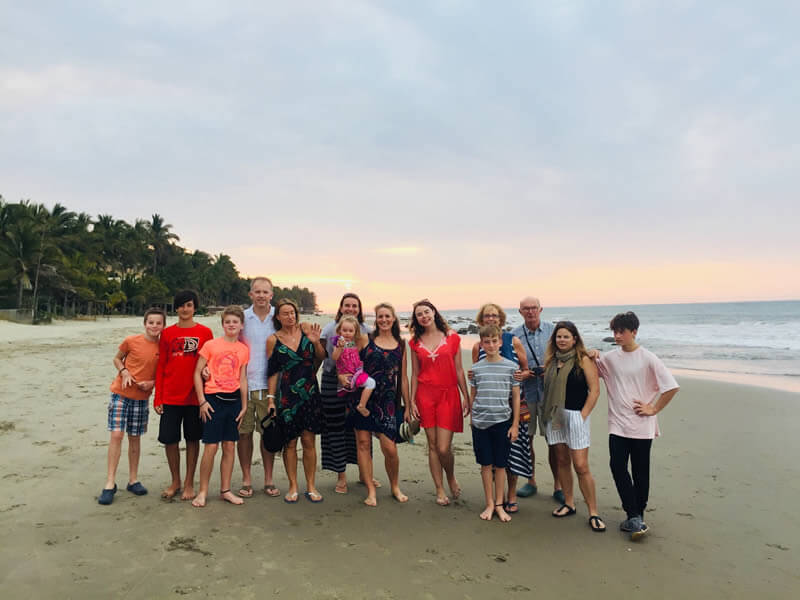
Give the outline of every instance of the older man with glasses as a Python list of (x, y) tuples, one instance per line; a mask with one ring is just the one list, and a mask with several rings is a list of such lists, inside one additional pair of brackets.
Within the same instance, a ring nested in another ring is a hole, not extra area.
[[(539, 299), (534, 297), (526, 297), (521, 300), (519, 311), (524, 320), (524, 324), (516, 328), (512, 332), (522, 343), (527, 355), (528, 367), (522, 374), (522, 382), (525, 398), (532, 417), (529, 425), (531, 445), (530, 449), (534, 472), (528, 482), (516, 494), (521, 497), (527, 497), (538, 493), (535, 477), (535, 461), (534, 440), (537, 427), (537, 416), (540, 410), (539, 402), (543, 395), (544, 356), (548, 341), (553, 331), (553, 323), (540, 321), (542, 309)], [(553, 447), (549, 447), (549, 462), (554, 482), (553, 498), (559, 503), (564, 503), (564, 497), (558, 477), (556, 454)], [(540, 435), (544, 436), (544, 430), (539, 421)]]

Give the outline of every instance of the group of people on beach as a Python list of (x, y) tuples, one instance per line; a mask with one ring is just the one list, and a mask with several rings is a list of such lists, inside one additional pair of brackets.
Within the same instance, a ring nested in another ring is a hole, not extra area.
[[(283, 501), (294, 504), (299, 500), (297, 441), (301, 441), (306, 500), (315, 504), (324, 500), (316, 485), (316, 435), (321, 434), (322, 468), (338, 473), (335, 493), (348, 493), (347, 464), (357, 464), (367, 506), (376, 506), (379, 483), (373, 476), (372, 437), (379, 439), (392, 496), (401, 504), (409, 500), (399, 487), (398, 445), (422, 427), (427, 440), (428, 460), (438, 505), (446, 506), (461, 493), (454, 466), (453, 435), (463, 431), (464, 419), (471, 414), (472, 445), (481, 474), (486, 504), (479, 518), (508, 522), (519, 509), (517, 498), (537, 494), (533, 440), (537, 429), (547, 440), (557, 506), (551, 515), (562, 519), (576, 514), (572, 470), (576, 472), (593, 531), (604, 532), (607, 527), (598, 512), (594, 479), (589, 469), (590, 415), (598, 399), (600, 377), (607, 387), (610, 467), (626, 516), (619, 528), (637, 540), (649, 530), (643, 518), (648, 499), (651, 441), (659, 434), (656, 416), (679, 391), (675, 379), (655, 355), (635, 343), (640, 321), (633, 312), (617, 314), (609, 323), (618, 347), (606, 354), (586, 348), (575, 325), (568, 321), (542, 322), (540, 300), (528, 296), (519, 303), (524, 323), (512, 331), (504, 331), (506, 314), (498, 304), (484, 304), (478, 312), (479, 340), (472, 349), (472, 368), (463, 371), (459, 337), (429, 300), (415, 302), (408, 327), (410, 338), (406, 343), (392, 304), (377, 304), (373, 331), (367, 329), (360, 299), (354, 292), (343, 295), (334, 320), (325, 327), (302, 321), (295, 302), (282, 298), (272, 305), (273, 285), (267, 277), (255, 277), (250, 286), (251, 307), (228, 306), (222, 313), (223, 336), (214, 339), (210, 329), (193, 321), (199, 299), (191, 290), (179, 292), (173, 301), (179, 322), (166, 328), (166, 313), (157, 307), (145, 311), (144, 333), (123, 339), (113, 360), (118, 373), (112, 384), (108, 413), (109, 444), (107, 480), (97, 502), (110, 505), (117, 491), (116, 476), (124, 433), (128, 433), (129, 492), (139, 496), (148, 493), (138, 478), (141, 435), (147, 431), (149, 395), (155, 390), (154, 409), (160, 416), (158, 440), (164, 445), (172, 482), (160, 494), (167, 500), (179, 496), (196, 507), (206, 506), (216, 454), (221, 445), (221, 499), (238, 505), (254, 495), (252, 468), (255, 431), (269, 418), (281, 432), (283, 462), (289, 483)], [(264, 473), (263, 493), (273, 498), (282, 494), (274, 482), (274, 453), (259, 443)], [(242, 484), (235, 494), (231, 484), (236, 454), (242, 471)], [(182, 434), (186, 444), (185, 477), (181, 477), (179, 442)], [(195, 494), (193, 479), (200, 458), (199, 488)], [(528, 481), (517, 490), (520, 476)]]

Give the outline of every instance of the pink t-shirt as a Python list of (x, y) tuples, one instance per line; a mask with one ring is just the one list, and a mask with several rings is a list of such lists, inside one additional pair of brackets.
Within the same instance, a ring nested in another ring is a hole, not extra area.
[(222, 338), (216, 338), (206, 343), (199, 351), (199, 355), (207, 360), (210, 376), (203, 387), (206, 394), (234, 392), (240, 388), (240, 377), (241, 369), (246, 366), (249, 361), (249, 347), (240, 341), (230, 342)]
[(634, 410), (634, 401), (639, 400), (647, 404), (654, 402), (665, 392), (679, 387), (673, 376), (657, 356), (641, 346), (629, 353), (619, 348), (603, 354), (597, 360), (599, 374), (605, 382), (608, 394), (608, 426), (609, 434), (636, 439), (652, 439), (660, 435), (656, 416), (638, 416)]

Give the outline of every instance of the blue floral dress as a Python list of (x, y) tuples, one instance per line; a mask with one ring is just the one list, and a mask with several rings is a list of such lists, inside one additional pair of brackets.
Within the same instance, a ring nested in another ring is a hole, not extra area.
[(361, 352), (361, 357), (364, 364), (364, 371), (376, 381), (376, 387), (366, 405), (370, 413), (366, 418), (355, 410), (361, 395), (361, 389), (348, 395), (349, 421), (355, 429), (385, 434), (392, 442), (397, 440), (398, 430), (397, 413), (400, 408), (400, 379), (405, 342), (401, 342), (395, 349), (389, 350), (379, 347), (371, 338), (369, 343)]

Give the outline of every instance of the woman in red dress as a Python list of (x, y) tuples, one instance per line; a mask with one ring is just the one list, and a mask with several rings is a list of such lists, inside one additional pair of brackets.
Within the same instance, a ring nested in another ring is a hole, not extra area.
[(443, 507), (451, 502), (443, 488), (443, 469), (454, 500), (460, 495), (461, 490), (454, 474), (454, 458), (451, 445), (454, 432), (463, 432), (463, 419), (469, 413), (468, 395), (460, 351), (460, 337), (452, 330), (430, 301), (422, 300), (414, 304), (411, 321), (409, 327), (412, 337), (409, 343), (412, 367), (411, 390), (411, 412), (418, 419), (427, 436), (429, 464), (437, 496), (436, 502)]

